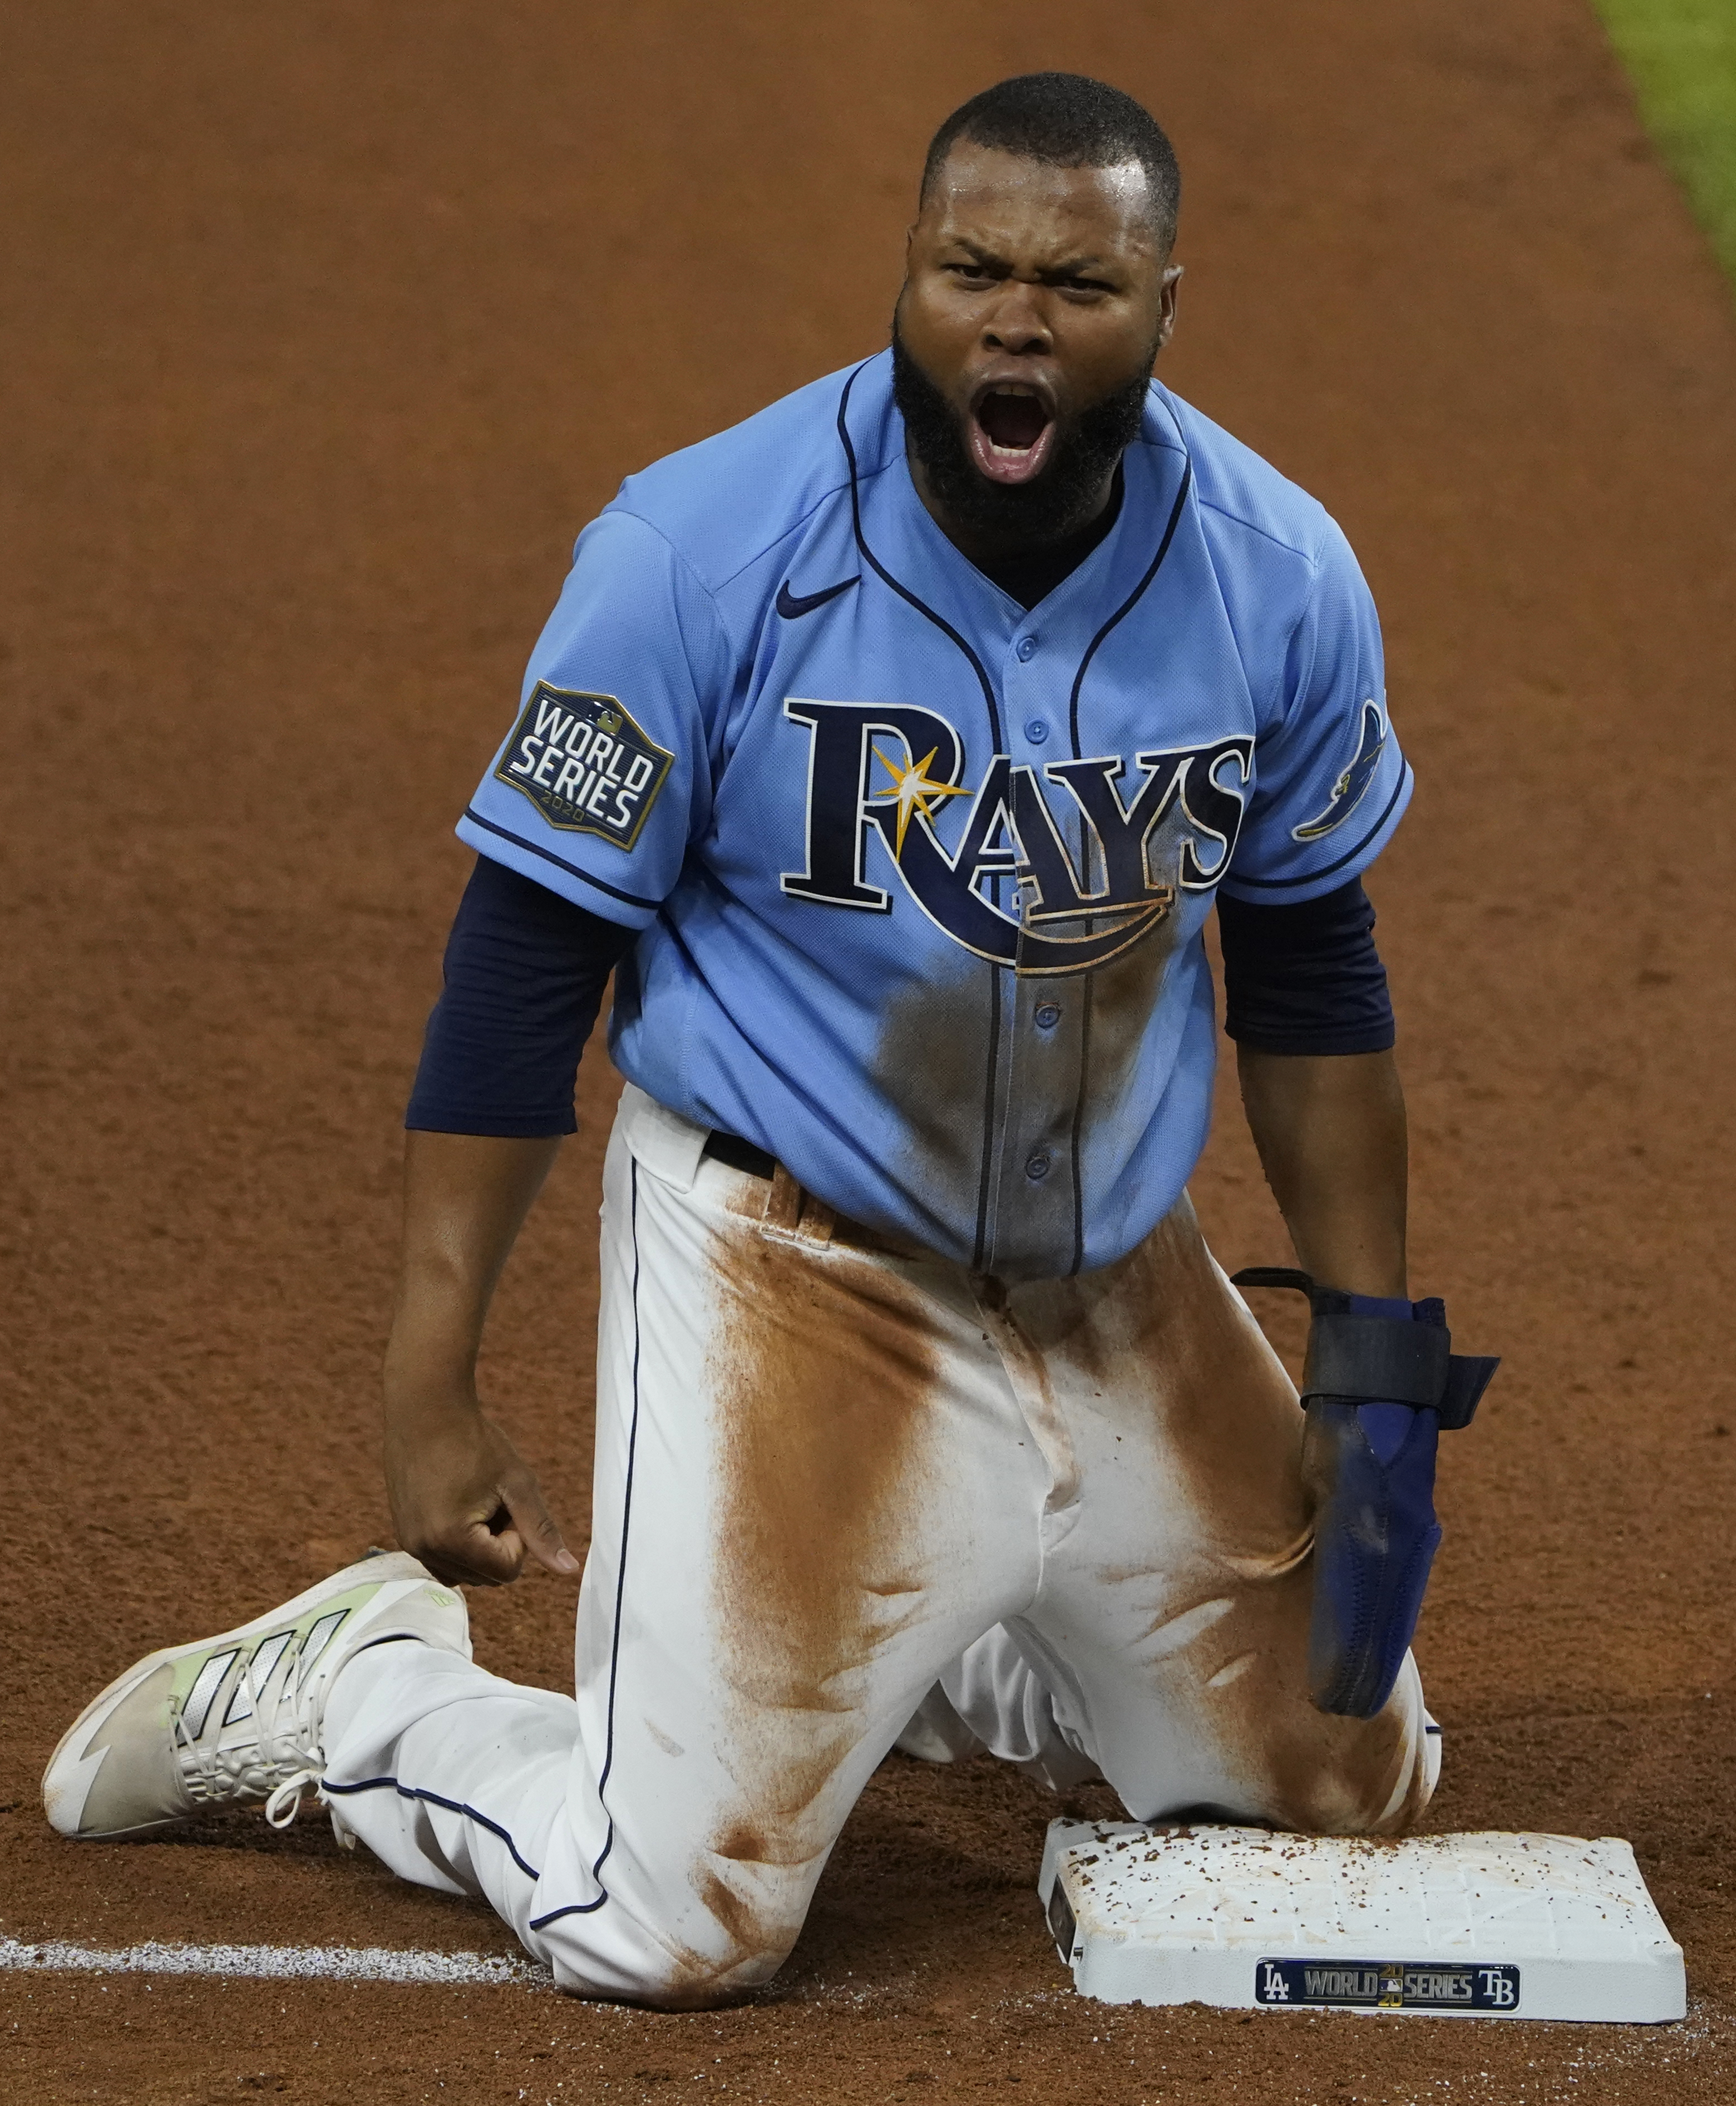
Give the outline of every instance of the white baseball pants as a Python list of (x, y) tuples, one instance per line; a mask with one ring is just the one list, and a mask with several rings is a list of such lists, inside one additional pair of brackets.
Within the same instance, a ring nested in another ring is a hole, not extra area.
[(895, 1744), (940, 1760), (985, 1745), (1057, 1786), (1101, 1774), (1139, 1820), (1198, 1813), (1324, 1832), (1394, 1833), (1426, 1804), (1438, 1763), (1413, 1663), (1375, 1721), (1323, 1717), (1306, 1694), (1311, 1523), (1299, 1471), (1302, 1417), (1285, 1372), (1204, 1247), (1186, 1199), (1140, 1248), (1094, 1275), (1009, 1287), (840, 1223), (782, 1172), (773, 1184), (702, 1156), (706, 1133), (627, 1088), (606, 1163), (593, 1539), (579, 1598), (576, 1699), (505, 1682), (451, 1654), (406, 1642), (364, 1651), (337, 1678), (326, 1712), (327, 1780), (337, 1822), (409, 1880), (485, 1898), (572, 1992), (680, 2008), (725, 2001), (766, 1981), (792, 1949), (830, 1850), (867, 1778)]

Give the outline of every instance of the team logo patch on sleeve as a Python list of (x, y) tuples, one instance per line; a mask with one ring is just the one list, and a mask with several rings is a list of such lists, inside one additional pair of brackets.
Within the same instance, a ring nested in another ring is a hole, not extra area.
[(615, 697), (561, 690), (541, 682), (531, 695), (494, 770), (495, 778), (521, 791), (536, 806), (551, 827), (594, 835), (631, 849), (673, 764), (674, 755), (650, 739)]
[(1335, 779), (1325, 809), (1292, 830), (1292, 838), (1299, 842), (1311, 842), (1324, 837), (1344, 822), (1363, 798), (1375, 777), (1384, 750), (1388, 729), (1379, 705), (1370, 698), (1362, 703), (1357, 754)]

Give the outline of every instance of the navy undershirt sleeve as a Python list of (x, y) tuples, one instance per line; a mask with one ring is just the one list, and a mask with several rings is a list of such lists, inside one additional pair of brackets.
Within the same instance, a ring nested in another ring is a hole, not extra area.
[(444, 954), (444, 989), (430, 1017), (405, 1124), (410, 1129), (509, 1138), (548, 1138), (576, 1131), (572, 1096), (581, 1054), (596, 1019), (610, 972), (635, 941), (637, 932), (594, 914), (486, 857), (479, 858), (460, 904)]
[(1225, 981), (1226, 1028), (1230, 1037), (1251, 1050), (1292, 1055), (1337, 1055), (1385, 1051), (1394, 1046), (1396, 1032), (1386, 974), (1374, 943), (1375, 912), (1358, 878), (1330, 893), (1299, 904), (1250, 903), (1220, 893), (1217, 903)]

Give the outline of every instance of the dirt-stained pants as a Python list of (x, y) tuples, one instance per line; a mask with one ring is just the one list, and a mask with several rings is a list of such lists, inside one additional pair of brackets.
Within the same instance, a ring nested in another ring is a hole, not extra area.
[(912, 1751), (944, 1758), (983, 1742), (1057, 1783), (1101, 1773), (1141, 1820), (1201, 1809), (1309, 1830), (1386, 1834), (1405, 1827), (1426, 1804), (1436, 1768), (1414, 1665), (1371, 1723), (1323, 1717), (1306, 1695), (1309, 1517), (1299, 1473), (1301, 1415), (1285, 1373), (1205, 1248), (1185, 1199), (1143, 1245), (1114, 1266), (1073, 1279), (1007, 1286), (935, 1258), (876, 1248), (799, 1192), (700, 1157), (705, 1136), (629, 1088), (606, 1163), (594, 1534), (579, 1601), (576, 1703), (416, 1644), (366, 1651), (339, 1677), (326, 1714), (327, 1772), (339, 1823), (408, 1879), (484, 1897), (572, 1991), (677, 2006), (721, 2001), (766, 1980), (792, 1948), (830, 1849), (866, 1780), (903, 1732)]

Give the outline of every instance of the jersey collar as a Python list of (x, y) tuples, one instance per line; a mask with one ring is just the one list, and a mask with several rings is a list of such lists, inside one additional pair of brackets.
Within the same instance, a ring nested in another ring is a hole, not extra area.
[(909, 473), (902, 418), (891, 398), (890, 352), (855, 368), (846, 383), (838, 418), (839, 437), (846, 452), (857, 542), (867, 570), (992, 664), (1020, 636), (1041, 633), (1046, 646), (1075, 657), (1086, 650), (1101, 624), (1136, 591), (1166, 536), (1187, 469), (1187, 451), (1167, 394), (1153, 383), (1140, 433), (1124, 456), (1124, 498), (1115, 525), (1097, 547), (1043, 599), (1027, 611), (985, 576), (948, 539), (923, 504)]

